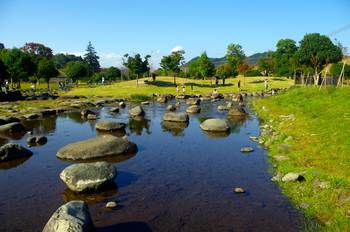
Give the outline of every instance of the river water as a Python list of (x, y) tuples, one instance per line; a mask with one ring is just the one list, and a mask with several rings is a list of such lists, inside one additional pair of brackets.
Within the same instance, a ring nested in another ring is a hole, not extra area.
[[(282, 194), (278, 186), (270, 180), (269, 166), (266, 151), (250, 140), (249, 135), (259, 135), (259, 122), (253, 114), (245, 119), (229, 119), (231, 129), (229, 134), (205, 134), (199, 127), (200, 121), (211, 117), (226, 118), (226, 112), (217, 112), (217, 105), (223, 103), (201, 103), (202, 110), (200, 114), (190, 116), (189, 125), (162, 124), (162, 117), (167, 105), (155, 103), (143, 107), (146, 112), (145, 119), (140, 121), (130, 120), (127, 113), (128, 106), (117, 114), (109, 113), (109, 106), (99, 109), (98, 120), (108, 119), (127, 124), (126, 133), (131, 141), (137, 143), (139, 151), (135, 154), (121, 156), (109, 161), (117, 168), (118, 174), (114, 185), (98, 194), (78, 194), (71, 192), (59, 178), (59, 173), (71, 163), (57, 159), (55, 153), (64, 145), (96, 136), (95, 122), (82, 120), (79, 113), (67, 113), (45, 119), (25, 122), (26, 126), (32, 128), (34, 135), (47, 135), (48, 143), (42, 146), (29, 148), (35, 153), (27, 160), (18, 160), (0, 164), (0, 231), (16, 232), (21, 231), (41, 231), (48, 219), (59, 206), (70, 200), (79, 199), (87, 202), (97, 231), (258, 231), (299, 231), (303, 224), (303, 217)], [(0, 143), (14, 142), (26, 146), (26, 135), (15, 138), (1, 138)], [(105, 203), (112, 200), (118, 202), (118, 208), (114, 210), (105, 209)], [(247, 154), (239, 152), (242, 146), (252, 146), (256, 151)], [(236, 194), (232, 191), (234, 187), (242, 187), (247, 191), (243, 194)], [(179, 111), (184, 111), (187, 105), (183, 102)]]

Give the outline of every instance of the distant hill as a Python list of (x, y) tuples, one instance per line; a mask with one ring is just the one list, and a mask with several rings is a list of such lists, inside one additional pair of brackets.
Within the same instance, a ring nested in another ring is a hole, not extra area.
[[(266, 52), (262, 52), (264, 53), (256, 53), (252, 55), (247, 57), (246, 60), (250, 65), (257, 65), (258, 63), (259, 58), (260, 58), (268, 53)], [(209, 58), (209, 59), (216, 67), (222, 64), (226, 63), (226, 56), (219, 58)], [(199, 56), (195, 57), (186, 63), (185, 66), (187, 66), (191, 63), (197, 60), (198, 60)]]

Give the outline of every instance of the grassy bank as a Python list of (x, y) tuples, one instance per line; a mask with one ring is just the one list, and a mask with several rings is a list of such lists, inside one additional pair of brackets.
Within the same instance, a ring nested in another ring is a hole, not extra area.
[[(176, 94), (176, 89), (173, 83), (173, 77), (157, 77), (157, 82), (152, 82), (151, 78), (144, 78), (139, 80), (139, 86), (136, 85), (136, 80), (127, 81), (101, 86), (80, 88), (82, 87), (75, 88), (64, 94), (71, 95), (81, 95), (88, 96), (86, 95), (102, 96), (127, 97), (133, 94), (142, 94), (146, 95), (155, 93), (164, 94)], [(221, 81), (217, 89), (221, 93), (236, 92), (238, 91), (237, 84), (238, 80), (241, 80), (241, 86), (243, 91), (251, 92), (254, 91), (259, 91), (264, 89), (263, 77), (246, 77), (245, 82), (243, 76), (238, 78), (231, 78), (226, 80), (225, 86), (221, 86)], [(177, 78), (177, 84), (181, 86), (186, 85), (186, 94), (206, 94), (213, 91), (215, 87), (215, 83), (208, 80), (196, 80), (184, 78)], [(269, 86), (273, 88), (284, 88), (289, 87), (293, 84), (292, 80), (284, 78), (269, 78)], [(145, 84), (146, 79), (149, 83)], [(191, 90), (191, 85), (192, 83), (193, 90)], [(180, 86), (180, 91), (183, 89)]]
[[(350, 231), (350, 106), (350, 88), (337, 89), (333, 88), (319, 90), (318, 88), (308, 87), (310, 88), (294, 88), (287, 92), (280, 95), (255, 101), (254, 107), (263, 121), (276, 131), (272, 137), (263, 139), (268, 148), (272, 163), (276, 164), (274, 172), (284, 174), (290, 172), (297, 172), (302, 173), (306, 180), (302, 182), (279, 182), (285, 194), (309, 216), (316, 219), (325, 226), (326, 231)], [(288, 159), (280, 162), (275, 159), (279, 156), (284, 156)]]

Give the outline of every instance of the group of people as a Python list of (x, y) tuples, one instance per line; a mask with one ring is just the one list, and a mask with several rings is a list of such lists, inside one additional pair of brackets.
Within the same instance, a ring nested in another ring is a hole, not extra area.
[[(264, 82), (265, 91), (269, 90), (268, 89), (268, 79), (265, 79)], [(241, 80), (238, 80), (237, 85), (238, 90), (241, 91)], [(180, 94), (180, 90), (179, 86), (176, 86), (176, 91), (178, 96)], [(185, 94), (186, 90), (185, 86), (182, 86), (182, 94)], [(215, 87), (213, 94), (218, 94), (218, 92), (216, 88)], [(193, 90), (193, 86), (191, 82), (191, 90)]]

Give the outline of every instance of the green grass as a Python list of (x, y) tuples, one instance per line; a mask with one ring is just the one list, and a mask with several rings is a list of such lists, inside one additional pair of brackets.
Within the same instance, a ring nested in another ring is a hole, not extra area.
[[(153, 83), (151, 78), (144, 78), (139, 80), (139, 87), (136, 86), (136, 80), (127, 81), (116, 83), (110, 85), (98, 86), (92, 88), (86, 87), (81, 87), (75, 88), (64, 94), (71, 95), (81, 95), (88, 96), (86, 95), (101, 96), (128, 97), (133, 94), (138, 94), (149, 95), (154, 93), (165, 94), (176, 94), (176, 89), (173, 83), (173, 77), (157, 77), (157, 81)], [(248, 92), (264, 90), (263, 77), (245, 77), (245, 86), (243, 77), (238, 78), (231, 78), (226, 80), (226, 86), (220, 86), (217, 88), (220, 93), (237, 92), (237, 84), (238, 80), (241, 80), (241, 86), (243, 90)], [(206, 94), (214, 90), (214, 80), (211, 85), (211, 80), (196, 80), (184, 78), (177, 78), (177, 84), (181, 86), (186, 85), (186, 94)], [(293, 84), (293, 80), (282, 78), (274, 79), (270, 78), (269, 82), (269, 86), (273, 88), (284, 88), (289, 87)], [(143, 83), (147, 79), (148, 84)], [(193, 90), (191, 90), (191, 84), (192, 82)]]
[[(286, 183), (279, 182), (285, 194), (298, 206), (306, 203), (310, 206), (303, 210), (306, 215), (316, 219), (320, 224), (325, 225), (325, 231), (350, 231), (350, 106), (350, 88), (329, 88), (320, 90), (313, 87), (303, 88), (294, 88), (283, 94), (253, 102), (254, 107), (263, 121), (273, 127), (278, 133), (275, 140), (270, 139), (268, 147), (270, 156), (283, 155), (290, 157), (288, 161), (275, 161), (271, 159), (277, 166), (275, 171), (280, 173), (295, 172), (305, 172), (306, 182)], [(285, 151), (278, 146), (283, 143), (291, 144), (291, 149)], [(280, 117), (280, 115), (292, 115), (296, 116), (294, 120), (287, 120)], [(318, 182), (328, 183), (328, 188), (317, 187)]]

